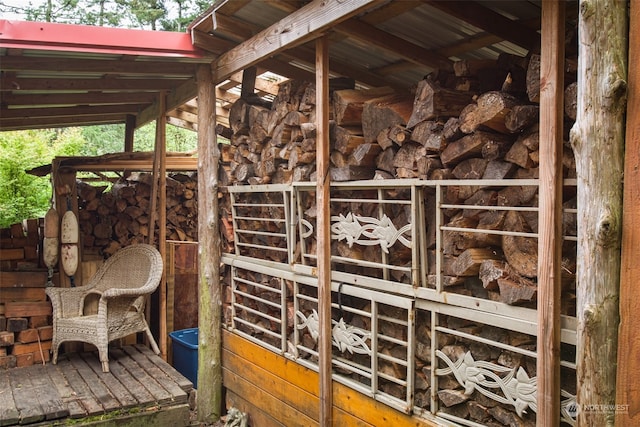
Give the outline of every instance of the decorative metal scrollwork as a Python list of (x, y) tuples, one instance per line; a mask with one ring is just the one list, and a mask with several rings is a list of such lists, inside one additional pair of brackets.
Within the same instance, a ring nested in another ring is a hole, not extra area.
[[(360, 216), (349, 212), (345, 217), (343, 214), (331, 217), (331, 221), (334, 222), (331, 226), (332, 239), (339, 240), (345, 240), (350, 248), (354, 243), (368, 246), (379, 245), (384, 252), (389, 253), (388, 249), (394, 245), (397, 241), (411, 249), (411, 241), (402, 235), (411, 230), (411, 223), (407, 224), (398, 230), (389, 217), (383, 215), (381, 219)], [(362, 236), (367, 239), (361, 239)]]
[[(464, 394), (469, 395), (476, 391), (498, 402), (513, 406), (520, 417), (529, 409), (537, 413), (537, 377), (530, 378), (526, 371), (521, 366), (517, 370), (485, 361), (475, 361), (469, 351), (454, 363), (441, 351), (436, 349), (436, 355), (446, 363), (448, 368), (436, 369), (435, 373), (439, 376), (453, 374), (460, 385), (464, 387)], [(566, 399), (561, 402), (561, 420), (573, 426), (577, 423), (572, 415), (571, 408), (575, 408), (575, 396), (562, 390), (562, 394)], [(502, 391), (502, 396), (489, 390), (492, 389)]]
[[(332, 332), (332, 344), (342, 352), (348, 351), (350, 353), (366, 354), (371, 355), (371, 350), (366, 342), (371, 336), (370, 332), (346, 324), (342, 318), (338, 321), (332, 320), (333, 327)], [(312, 338), (317, 341), (319, 334), (319, 316), (315, 309), (308, 317), (298, 310), (296, 314), (302, 321), (296, 327), (300, 330), (307, 328)]]

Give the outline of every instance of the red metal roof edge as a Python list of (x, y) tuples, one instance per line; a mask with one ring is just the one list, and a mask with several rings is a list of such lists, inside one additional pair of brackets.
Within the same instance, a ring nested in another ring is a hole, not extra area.
[(0, 47), (98, 53), (191, 58), (203, 58), (207, 56), (204, 51), (194, 46), (188, 33), (184, 33), (117, 28), (40, 22), (0, 20)]

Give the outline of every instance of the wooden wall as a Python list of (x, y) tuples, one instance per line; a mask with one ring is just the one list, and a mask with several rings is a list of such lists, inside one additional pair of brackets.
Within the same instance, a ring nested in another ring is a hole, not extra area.
[[(317, 426), (319, 421), (319, 378), (317, 373), (284, 357), (280, 356), (233, 333), (223, 331), (222, 361), (223, 365), (223, 382), (226, 394), (226, 410), (232, 407), (249, 414), (249, 425), (262, 427), (277, 426), (287, 427), (300, 426)], [(428, 421), (406, 415), (334, 381), (333, 386), (333, 424), (337, 426), (376, 426), (385, 425), (397, 427), (420, 426), (436, 426)]]

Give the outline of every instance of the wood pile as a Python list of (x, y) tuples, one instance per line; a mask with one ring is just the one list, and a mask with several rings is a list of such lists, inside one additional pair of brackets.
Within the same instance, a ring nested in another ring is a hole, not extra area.
[(38, 363), (49, 361), (52, 341), (52, 307), (50, 302), (46, 299), (45, 288), (47, 281), (47, 273), (43, 271), (1, 271), (0, 276), (0, 369), (27, 366)]
[(0, 270), (8, 271), (18, 269), (34, 269), (42, 266), (40, 253), (41, 237), (39, 219), (28, 219), (20, 223), (13, 224), (9, 227), (0, 229)]
[[(539, 56), (520, 57), (502, 54), (497, 60), (466, 60), (455, 63), (453, 73), (435, 72), (418, 82), (414, 94), (395, 92), (387, 87), (361, 90), (351, 88), (331, 90), (332, 114), (330, 140), (332, 181), (397, 178), (444, 179), (485, 179), (498, 180), (538, 178), (539, 148)], [(226, 133), (232, 143), (223, 146), (224, 181), (229, 185), (246, 184), (285, 183), (315, 179), (314, 87), (311, 83), (290, 81), (283, 84), (271, 108), (238, 100), (231, 110), (230, 126)], [(474, 295), (511, 304), (536, 306), (537, 240), (529, 237), (454, 231), (445, 231), (443, 244), (445, 285), (448, 291)], [(445, 188), (444, 203), (488, 207), (484, 209), (445, 209), (444, 226), (526, 233), (537, 233), (537, 212), (492, 210), (491, 206), (537, 207), (537, 187), (452, 185)], [(573, 314), (573, 279), (575, 268), (575, 245), (567, 242), (564, 266), (565, 300), (564, 314)], [(567, 99), (566, 134), (575, 118), (575, 62), (567, 60)], [(434, 194), (427, 192), (429, 259), (435, 260)], [(565, 142), (563, 164), (565, 178), (575, 178), (575, 163), (570, 145)], [(566, 214), (564, 228), (565, 234), (576, 236), (576, 215)], [(565, 190), (566, 207), (575, 207), (575, 187)], [(435, 271), (430, 269), (429, 285), (435, 285)], [(231, 215), (225, 207), (223, 215)]]
[[(81, 181), (77, 181), (78, 191), (79, 221), (84, 253), (110, 256), (122, 247), (137, 243), (147, 242), (150, 234), (150, 220), (152, 176), (147, 173), (137, 173), (117, 182), (107, 191), (105, 186), (99, 187), (90, 185)], [(168, 175), (166, 200), (167, 210), (167, 239), (179, 241), (197, 241), (197, 177), (195, 173), (177, 173)], [(157, 226), (153, 236), (157, 240), (158, 232)]]

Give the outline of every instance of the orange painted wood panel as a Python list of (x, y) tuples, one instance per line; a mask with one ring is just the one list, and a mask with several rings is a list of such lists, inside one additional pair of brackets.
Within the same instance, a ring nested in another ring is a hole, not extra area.
[[(319, 389), (319, 378), (316, 372), (232, 333), (223, 330), (223, 378), (225, 386), (241, 396), (254, 395), (241, 393), (236, 387), (240, 380), (249, 382), (254, 381), (260, 385), (253, 384), (255, 388), (270, 395), (270, 397), (283, 396), (288, 408), (296, 407), (297, 412), (307, 418), (317, 420), (319, 414), (311, 414), (312, 407), (317, 408)], [(332, 413), (334, 425), (345, 426), (377, 426), (384, 425), (403, 427), (434, 426), (439, 425), (420, 418), (411, 416), (403, 413), (334, 381), (333, 386), (333, 406)], [(305, 399), (313, 399), (313, 406), (308, 402), (297, 404), (298, 397), (290, 396), (297, 393)], [(276, 417), (270, 411), (272, 406), (259, 408)], [(255, 404), (259, 399), (250, 399)], [(304, 415), (301, 410), (307, 412), (310, 416)], [(291, 425), (307, 425), (295, 423)]]

